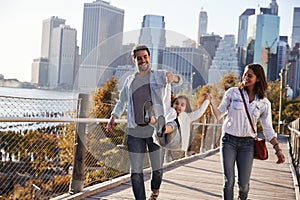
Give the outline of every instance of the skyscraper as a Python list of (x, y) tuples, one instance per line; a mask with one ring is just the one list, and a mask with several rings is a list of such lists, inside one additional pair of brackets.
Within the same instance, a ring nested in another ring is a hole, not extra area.
[(300, 7), (295, 7), (294, 10), (293, 19), (292, 36), (292, 47), (291, 45), (292, 49), (296, 44), (296, 43), (300, 43)]
[(220, 81), (221, 77), (225, 75), (227, 73), (234, 73), (238, 78), (240, 75), (240, 68), (238, 64), (237, 54), (235, 46), (235, 36), (233, 35), (224, 35), (224, 39), (220, 41), (219, 46), (217, 49), (216, 54), (213, 59), (212, 64), (209, 70), (208, 77), (208, 84), (212, 84), (217, 83)]
[(31, 79), (31, 83), (35, 84), (40, 87), (44, 87), (47, 85), (48, 77), (48, 59), (46, 58), (41, 58), (43, 57), (35, 59), (34, 60), (32, 64)]
[(254, 53), (253, 62), (256, 63), (260, 63), (264, 68), (266, 75), (269, 81), (270, 79), (270, 74), (273, 69), (271, 68), (278, 68), (275, 66), (271, 66), (272, 60), (271, 62), (272, 55), (276, 54), (277, 52), (277, 47), (279, 36), (279, 29), (280, 17), (276, 15), (272, 15), (270, 9), (264, 8), (260, 8), (261, 13), (257, 15), (256, 26), (256, 31), (254, 47)]
[(159, 68), (162, 63), (162, 59), (163, 53), (162, 53), (166, 45), (165, 28), (164, 16), (154, 15), (144, 15), (143, 20), (140, 32), (139, 43), (142, 43), (147, 45), (150, 51), (152, 68), (154, 69)]
[(53, 16), (48, 19), (43, 20), (42, 35), (41, 55), (41, 57), (46, 58), (48, 59), (49, 57), (51, 45), (51, 41), (53, 29), (60, 26), (61, 24), (65, 24), (65, 19), (62, 19), (55, 16)]
[(220, 40), (222, 39), (219, 35), (215, 35), (214, 34), (210, 35), (206, 35), (201, 37), (200, 40), (200, 44), (205, 50), (206, 48), (206, 50), (210, 56), (210, 60), (212, 60), (214, 58), (217, 47), (218, 48)]
[(52, 34), (52, 39), (49, 59), (48, 76), (48, 86), (51, 88), (63, 87), (65, 89), (73, 89), (74, 81), (74, 77), (77, 55), (78, 55), (77, 48), (77, 31), (69, 26), (64, 25), (60, 25), (60, 26), (53, 29)]
[(277, 0), (272, 0), (272, 1), (269, 5), (269, 6), (271, 10), (271, 14), (274, 15), (278, 15), (278, 5), (276, 1)]
[(293, 97), (295, 98), (299, 97), (300, 79), (300, 43), (296, 43), (294, 47), (291, 50), (290, 54), (289, 59), (288, 76), (288, 85), (292, 88), (293, 92)]
[[(53, 37), (55, 29), (60, 27), (61, 25), (65, 25), (65, 19), (58, 18), (57, 16), (53, 16), (49, 18), (44, 20), (43, 19), (42, 35), (41, 56), (40, 58), (36, 59), (34, 59), (34, 61), (32, 65), (32, 79), (33, 83), (37, 83), (38, 86), (44, 87), (48, 87), (50, 86), (50, 82), (52, 83), (56, 80), (52, 80), (50, 79), (54, 77), (50, 75), (50, 71), (49, 64), (51, 55), (51, 49), (53, 46), (53, 44), (56, 44), (60, 42), (60, 41), (55, 40), (58, 39)], [(56, 82), (55, 86), (52, 84), (53, 87), (55, 87), (59, 84), (57, 83)]]
[(55, 16), (50, 17), (50, 18), (43, 20), (42, 32), (41, 53), (41, 57), (34, 60), (32, 64), (32, 71), (31, 75), (32, 83), (34, 83), (42, 87), (47, 87), (49, 82), (48, 77), (49, 72), (48, 69), (49, 60), (52, 41), (52, 39), (53, 29), (60, 26), (61, 24), (65, 25), (65, 20), (57, 17)]
[(109, 68), (111, 63), (119, 56), (122, 44), (122, 37), (124, 22), (124, 10), (117, 8), (102, 0), (97, 0), (91, 3), (85, 3), (84, 6), (81, 53), (81, 62), (78, 74), (78, 89), (84, 92), (88, 92), (103, 84), (106, 80), (105, 72)]
[(202, 10), (201, 9), (199, 16), (199, 20), (198, 35), (198, 45), (200, 45), (200, 40), (201, 36), (203, 36), (207, 34), (207, 30), (208, 20), (207, 12)]
[(206, 50), (202, 47), (198, 48), (192, 47), (184, 47), (174, 46), (172, 47), (166, 47), (166, 48), (163, 54), (163, 65), (164, 69), (168, 70), (181, 75), (183, 83), (182, 86), (175, 89), (174, 90), (175, 93), (179, 93), (183, 90), (188, 90), (190, 91), (200, 85), (203, 85), (207, 83), (208, 65), (211, 61), (209, 63), (209, 56)]
[[(280, 78), (279, 75), (281, 69), (286, 67), (286, 66), (288, 59), (289, 46), (288, 45), (288, 37), (286, 36), (280, 36), (279, 39), (277, 50), (277, 68), (274, 67), (274, 69), (271, 75), (270, 80), (277, 80)], [(276, 64), (275, 65), (276, 67)]]
[(239, 17), (238, 37), (237, 47), (238, 49), (238, 64), (242, 69), (247, 63), (246, 64), (247, 49), (247, 42), (249, 31), (250, 23), (249, 16), (255, 15), (255, 9), (246, 9)]

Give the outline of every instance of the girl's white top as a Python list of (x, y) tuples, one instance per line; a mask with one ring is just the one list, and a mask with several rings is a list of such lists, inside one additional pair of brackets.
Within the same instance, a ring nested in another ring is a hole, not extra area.
[[(191, 133), (190, 132), (191, 123), (195, 120), (201, 117), (209, 105), (209, 100), (205, 100), (199, 109), (190, 113), (182, 112), (178, 115), (178, 121), (180, 125), (180, 130), (182, 139), (182, 143), (181, 150), (187, 150), (189, 146), (190, 138)], [(172, 107), (171, 106), (171, 84), (167, 83), (166, 88), (166, 90), (163, 102), (164, 102), (164, 110), (166, 122), (170, 122), (176, 119), (177, 115), (177, 114), (176, 110)]]
[[(223, 133), (228, 133), (235, 136), (242, 137), (256, 137), (256, 134), (253, 132), (245, 110), (243, 100), (239, 90), (237, 87), (232, 87), (226, 91), (223, 97), (222, 101), (218, 107), (218, 109), (221, 113), (223, 117), (226, 113), (227, 115), (224, 121), (222, 129), (223, 129)], [(271, 103), (267, 98), (259, 99), (257, 95), (256, 95), (254, 100), (249, 104), (249, 98), (247, 92), (242, 89), (248, 109), (250, 115), (255, 129), (257, 129), (256, 125), (258, 121), (262, 121), (261, 122), (263, 129), (263, 133), (268, 141), (277, 136), (273, 128), (272, 123)]]

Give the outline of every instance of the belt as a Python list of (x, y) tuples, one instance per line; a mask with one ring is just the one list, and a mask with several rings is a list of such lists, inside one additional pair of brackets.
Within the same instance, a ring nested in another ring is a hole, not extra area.
[(226, 133), (224, 134), (229, 137), (229, 138), (241, 140), (251, 139), (255, 139), (254, 138), (249, 136), (250, 137), (240, 137), (236, 136)]
[(150, 125), (148, 124), (137, 124), (137, 125), (142, 127)]

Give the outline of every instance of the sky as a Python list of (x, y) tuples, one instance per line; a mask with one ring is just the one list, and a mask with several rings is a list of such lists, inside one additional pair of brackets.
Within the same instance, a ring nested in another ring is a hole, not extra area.
[[(34, 59), (40, 57), (41, 52), (42, 24), (43, 20), (55, 16), (66, 20), (66, 24), (77, 30), (77, 43), (79, 47), (81, 46), (82, 24), (84, 3), (90, 3), (94, 0), (0, 0), (0, 74), (3, 74), (5, 79), (11, 79), (15, 78), (21, 81), (31, 81), (31, 65)], [(196, 41), (198, 28), (198, 20), (201, 9), (207, 12), (208, 16), (208, 33), (213, 33), (223, 37), (226, 34), (234, 34), (237, 42), (238, 22), (239, 16), (248, 8), (267, 7), (272, 0), (109, 0), (110, 4), (114, 6), (125, 10), (124, 23), (124, 32), (135, 31), (141, 27), (143, 16), (148, 14), (161, 15), (165, 17), (166, 30), (173, 31)], [(280, 35), (288, 36), (290, 41), (292, 30), (293, 8), (300, 7), (300, 0), (276, 0), (279, 7), (280, 25)]]

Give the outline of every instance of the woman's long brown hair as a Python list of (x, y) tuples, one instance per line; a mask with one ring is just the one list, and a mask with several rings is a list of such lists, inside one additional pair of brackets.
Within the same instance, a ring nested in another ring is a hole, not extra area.
[[(268, 87), (268, 86), (265, 74), (263, 67), (259, 64), (248, 64), (245, 68), (245, 72), (248, 69), (254, 70), (253, 71), (259, 81), (257, 81), (254, 87), (254, 90), (257, 95), (258, 95), (259, 99), (264, 99), (262, 98), (266, 97), (266, 91)], [(243, 86), (243, 84), (240, 83), (239, 86), (241, 89)]]

